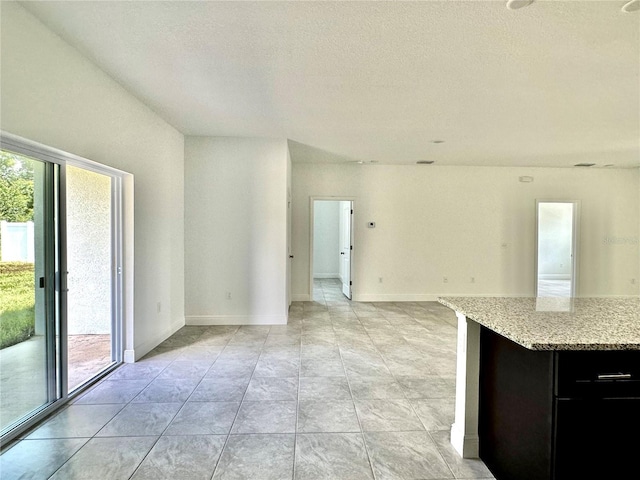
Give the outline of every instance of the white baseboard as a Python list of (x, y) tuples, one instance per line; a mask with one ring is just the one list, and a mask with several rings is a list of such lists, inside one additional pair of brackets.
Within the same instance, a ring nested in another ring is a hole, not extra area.
[(569, 274), (540, 274), (539, 273), (538, 278), (544, 280), (571, 280), (571, 275)]
[(200, 325), (204, 326), (209, 325), (283, 325), (287, 324), (287, 315), (199, 315), (197, 316), (187, 316), (185, 319), (187, 325), (195, 326)]
[(492, 293), (488, 294), (468, 293), (448, 293), (426, 294), (353, 294), (353, 301), (364, 302), (417, 302), (438, 301), (438, 297), (524, 297), (531, 297), (531, 294), (502, 294)]
[(479, 435), (465, 435), (458, 425), (454, 423), (451, 428), (451, 443), (456, 451), (457, 451), (462, 458), (479, 458)]
[[(457, 297), (461, 296), (480, 297), (508, 296), (511, 297), (529, 297), (533, 295), (525, 294), (510, 295), (492, 294), (474, 294), (452, 293), (446, 294), (442, 293), (434, 294), (360, 294), (354, 293), (352, 300), (358, 302), (433, 302), (437, 301), (439, 297)], [(310, 294), (292, 294), (292, 301), (304, 302), (305, 301), (312, 301)]]
[(353, 294), (353, 300), (359, 302), (414, 302), (433, 301), (437, 301), (437, 298), (443, 295), (431, 294)]
[(152, 339), (140, 345), (134, 347), (136, 348), (132, 350), (125, 350), (123, 359), (125, 363), (132, 363), (143, 357), (161, 343), (167, 339), (185, 325), (184, 318), (176, 321), (172, 322), (170, 326), (157, 335)]
[(314, 279), (337, 279), (340, 277), (338, 273), (314, 273)]
[[(437, 301), (439, 297), (507, 297), (511, 298), (532, 297), (533, 294), (524, 293), (516, 294), (510, 294), (490, 293), (486, 294), (470, 293), (449, 293), (427, 294), (353, 294), (353, 301), (362, 302), (416, 302)], [(579, 297), (617, 298), (638, 298), (638, 295), (579, 295)], [(312, 301), (311, 295), (307, 294), (292, 294), (291, 300), (294, 302), (307, 302)]]

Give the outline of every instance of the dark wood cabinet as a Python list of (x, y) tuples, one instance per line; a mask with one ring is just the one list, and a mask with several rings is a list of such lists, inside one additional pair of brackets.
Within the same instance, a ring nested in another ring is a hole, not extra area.
[(578, 478), (609, 478), (613, 479), (634, 478), (639, 470), (637, 434), (640, 430), (640, 351), (539, 351), (529, 350), (483, 327), (481, 331), (480, 351), (479, 434), (480, 457), (498, 480), (572, 480)]

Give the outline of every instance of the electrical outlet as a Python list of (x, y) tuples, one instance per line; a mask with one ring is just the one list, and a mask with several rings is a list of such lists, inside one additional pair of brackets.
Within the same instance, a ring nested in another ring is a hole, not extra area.
[(448, 277), (444, 276), (446, 277), (443, 277), (443, 283), (448, 283)]
[(383, 277), (379, 277), (379, 283), (383, 283)]
[(227, 291), (225, 295), (227, 300), (230, 300), (232, 297), (231, 292), (229, 292)]
[(470, 277), (470, 283), (475, 283), (475, 277)]
[(157, 302), (157, 312), (158, 314), (161, 313), (161, 302)]
[(631, 279), (631, 284), (635, 285), (636, 283), (636, 279), (634, 278)]

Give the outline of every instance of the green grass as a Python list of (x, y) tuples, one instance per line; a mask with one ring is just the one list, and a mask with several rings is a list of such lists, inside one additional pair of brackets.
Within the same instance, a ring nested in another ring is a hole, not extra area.
[(35, 332), (35, 320), (34, 307), (35, 303), (34, 284), (34, 265), (29, 263), (15, 262), (0, 263), (0, 349), (22, 342), (32, 336)]

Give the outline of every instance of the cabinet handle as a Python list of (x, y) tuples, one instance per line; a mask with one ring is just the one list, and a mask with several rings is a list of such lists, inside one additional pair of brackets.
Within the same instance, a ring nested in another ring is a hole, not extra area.
[(597, 377), (598, 380), (614, 380), (627, 379), (631, 379), (632, 375), (629, 373), (616, 373), (614, 374), (598, 374)]

